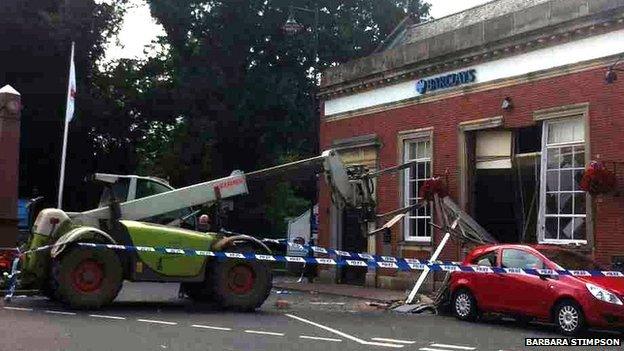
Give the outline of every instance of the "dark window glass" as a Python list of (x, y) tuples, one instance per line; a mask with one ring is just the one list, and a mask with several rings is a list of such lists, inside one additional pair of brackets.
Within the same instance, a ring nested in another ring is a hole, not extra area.
[(497, 256), (497, 251), (494, 251), (490, 252), (473, 259), (471, 263), (476, 265), (483, 266), (495, 267), (496, 266)]
[(541, 259), (534, 255), (524, 251), (515, 249), (504, 249), (502, 256), (502, 268), (538, 269), (545, 267)]
[[(115, 195), (115, 199), (120, 202), (124, 202), (127, 200), (129, 184), (130, 178), (119, 178), (117, 182), (112, 185), (113, 191)], [(100, 201), (100, 206), (108, 206), (112, 199), (110, 191), (110, 187), (105, 187)]]
[(547, 217), (545, 220), (546, 224), (545, 225), (545, 238), (548, 239), (558, 239), (558, 218), (556, 217)]
[(573, 206), (573, 193), (560, 193), (559, 200), (559, 213), (562, 214), (572, 214)]
[(135, 198), (138, 199), (145, 197), (154, 195), (172, 190), (164, 185), (151, 180), (139, 179), (137, 182), (137, 186)]
[(573, 167), (573, 148), (571, 147), (562, 147), (560, 151), (560, 168), (569, 168)]

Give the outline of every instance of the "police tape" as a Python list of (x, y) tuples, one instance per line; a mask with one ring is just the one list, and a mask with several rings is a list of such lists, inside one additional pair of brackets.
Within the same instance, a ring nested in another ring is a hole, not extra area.
[(585, 270), (563, 270), (523, 268), (506, 268), (470, 265), (465, 265), (454, 263), (446, 264), (440, 261), (431, 261), (366, 254), (358, 254), (359, 258), (348, 259), (343, 255), (338, 255), (336, 259), (332, 258), (289, 256), (265, 254), (230, 252), (161, 247), (133, 246), (109, 244), (85, 243), (78, 243), (79, 247), (104, 248), (123, 251), (180, 255), (191, 257), (213, 257), (219, 259), (233, 259), (254, 260), (268, 262), (287, 262), (318, 265), (362, 267), (372, 267), (390, 269), (395, 269), (403, 271), (422, 270), (428, 269), (432, 271), (478, 273), (490, 273), (547, 276), (577, 276), (624, 277), (624, 273), (617, 271)]
[[(283, 239), (263, 239), (263, 242), (273, 242), (281, 244), (286, 244), (296, 251), (300, 251), (306, 252), (310, 250), (315, 254), (333, 255), (337, 257), (348, 258), (359, 260), (372, 260), (380, 262), (395, 262), (397, 258), (390, 256), (384, 256), (374, 255), (367, 253), (352, 252), (320, 247), (311, 245), (302, 245), (297, 243), (289, 242)], [(436, 260), (431, 262), (444, 265), (460, 265), (460, 262)], [(418, 261), (421, 262), (430, 262), (428, 261)]]

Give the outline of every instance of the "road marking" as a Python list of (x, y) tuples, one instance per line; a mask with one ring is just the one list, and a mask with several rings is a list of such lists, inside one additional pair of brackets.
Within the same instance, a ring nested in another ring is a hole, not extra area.
[(46, 310), (43, 312), (51, 314), (68, 315), (76, 315), (76, 313), (72, 312), (58, 311), (50, 310)]
[(137, 321), (141, 322), (157, 324), (168, 325), (176, 325), (179, 323), (175, 322), (161, 321), (157, 320), (141, 319), (137, 319)]
[(123, 317), (106, 315), (92, 314), (88, 315), (91, 317), (97, 318), (108, 319), (120, 320), (124, 320), (127, 318)]
[(219, 327), (203, 325), (197, 325), (195, 324), (191, 327), (199, 328), (215, 330), (227, 331), (231, 331), (233, 329), (224, 327)]
[(460, 346), (444, 344), (432, 344), (429, 346), (435, 347), (439, 347), (456, 349), (461, 350), (475, 350), (475, 348), (473, 347)]
[(396, 339), (382, 338), (371, 338), (371, 340), (389, 342), (391, 342), (403, 344), (412, 344), (416, 343), (416, 341), (412, 341)]
[(444, 349), (432, 348), (424, 347), (419, 349), (421, 351), (450, 351), (452, 350)]
[(28, 308), (12, 307), (3, 307), (3, 308), (8, 310), (25, 311), (33, 311), (33, 309), (32, 308)]
[(327, 341), (342, 342), (342, 340), (340, 339), (329, 338), (317, 337), (301, 335), (300, 334), (299, 338), (306, 339), (319, 340), (323, 341)]
[(317, 327), (326, 330), (330, 332), (341, 336), (345, 338), (356, 342), (364, 345), (379, 346), (397, 348), (401, 348), (405, 346), (405, 345), (394, 344), (374, 342), (370, 342), (365, 340), (360, 339), (356, 337), (337, 330), (317, 323), (311, 321), (297, 316), (289, 314), (285, 314), (287, 317), (295, 319), (300, 321)]
[(246, 333), (257, 334), (267, 335), (278, 336), (283, 336), (286, 335), (282, 333), (270, 332), (262, 331), (250, 330), (245, 330)]

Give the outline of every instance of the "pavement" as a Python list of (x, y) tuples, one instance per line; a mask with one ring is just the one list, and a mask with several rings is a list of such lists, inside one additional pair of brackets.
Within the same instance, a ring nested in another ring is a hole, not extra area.
[[(388, 304), (405, 300), (407, 296), (407, 292), (394, 290), (374, 288), (343, 284), (310, 283), (304, 278), (303, 282), (298, 282), (298, 278), (284, 276), (274, 278), (274, 287), (281, 289), (310, 292), (316, 292), (314, 293), (333, 295), (350, 297), (375, 301)], [(429, 298), (423, 295), (419, 295), (420, 300), (424, 302), (431, 302)]]
[[(40, 297), (16, 297), (11, 304), (0, 303), (0, 350), (255, 350), (273, 351), (278, 350), (358, 350), (461, 351), (564, 350), (564, 347), (554, 348), (524, 347), (526, 337), (560, 337), (551, 325), (537, 324), (522, 328), (508, 320), (497, 320), (475, 323), (461, 322), (452, 317), (429, 314), (399, 314), (369, 305), (370, 299), (365, 299), (276, 288), (262, 307), (254, 313), (236, 313), (220, 310), (214, 306), (197, 304), (177, 297), (178, 284), (124, 283), (124, 288), (114, 304), (97, 311), (74, 311)], [(620, 334), (592, 331), (584, 337), (599, 338), (622, 338)], [(620, 350), (622, 347), (606, 348), (601, 346), (600, 350)], [(575, 350), (596, 350), (578, 346)]]

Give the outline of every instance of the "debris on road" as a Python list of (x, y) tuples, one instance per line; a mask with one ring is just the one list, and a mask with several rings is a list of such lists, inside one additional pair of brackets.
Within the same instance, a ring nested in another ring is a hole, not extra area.
[(290, 307), (290, 302), (286, 300), (281, 299), (277, 299), (279, 300), (276, 300), (275, 305), (278, 309), (286, 309)]
[(434, 304), (424, 303), (420, 303), (416, 304), (411, 304), (401, 305), (391, 310), (394, 312), (401, 313), (417, 313), (419, 314), (424, 312), (428, 312), (436, 315), (436, 308)]

